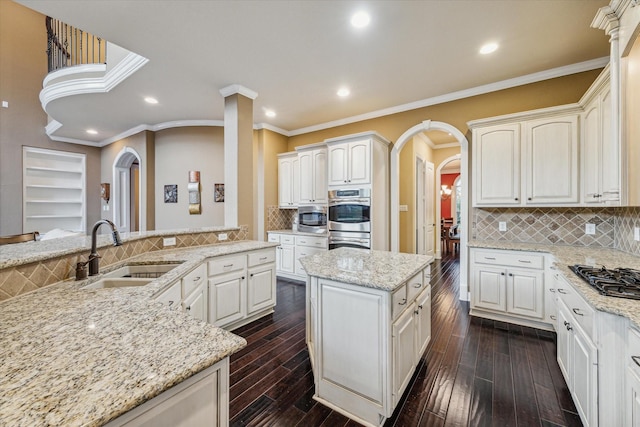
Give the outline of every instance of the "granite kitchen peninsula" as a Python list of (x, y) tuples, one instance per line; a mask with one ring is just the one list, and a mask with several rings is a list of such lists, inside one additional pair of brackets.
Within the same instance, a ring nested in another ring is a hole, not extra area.
[(431, 304), (430, 267), (433, 257), (429, 256), (345, 248), (340, 248), (300, 259), (308, 275), (306, 304), (307, 342), (315, 380), (315, 400), (367, 426), (381, 426), (392, 413), (408, 384), (431, 338)]

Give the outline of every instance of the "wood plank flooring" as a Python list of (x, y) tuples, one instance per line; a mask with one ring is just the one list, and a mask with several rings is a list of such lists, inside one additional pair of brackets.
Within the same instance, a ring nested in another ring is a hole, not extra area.
[[(458, 301), (459, 270), (458, 259), (450, 256), (432, 264), (432, 339), (401, 402), (385, 426), (508, 426), (527, 427), (582, 426), (556, 360), (556, 338), (554, 333), (469, 316), (469, 303)], [(230, 426), (359, 426), (355, 422), (313, 400), (313, 378), (305, 342), (305, 288), (303, 283), (279, 279), (276, 313), (233, 331), (247, 339), (248, 347), (231, 357), (230, 384)]]

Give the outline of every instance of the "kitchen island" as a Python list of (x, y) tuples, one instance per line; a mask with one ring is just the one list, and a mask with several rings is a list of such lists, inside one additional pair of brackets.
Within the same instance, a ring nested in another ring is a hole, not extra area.
[(431, 338), (431, 308), (430, 267), (433, 257), (429, 256), (345, 248), (341, 248), (300, 259), (308, 275), (307, 286), (307, 342), (315, 380), (314, 399), (356, 421), (368, 426), (381, 426), (392, 413), (408, 384)]
[[(23, 426), (59, 425), (76, 426), (124, 425), (131, 420), (134, 424), (154, 410), (154, 401), (171, 408), (163, 417), (164, 425), (197, 425), (205, 413), (207, 425), (228, 425), (228, 357), (247, 345), (244, 339), (213, 325), (197, 320), (182, 312), (177, 304), (167, 306), (156, 299), (209, 259), (254, 251), (273, 250), (274, 245), (266, 242), (241, 241), (231, 243), (149, 252), (125, 260), (128, 265), (176, 264), (175, 268), (144, 286), (106, 289), (90, 289), (85, 287), (103, 277), (97, 276), (77, 281), (70, 279), (0, 302), (0, 425)], [(196, 400), (195, 406), (181, 412), (172, 408), (170, 398), (175, 396)], [(201, 405), (218, 405), (206, 412), (194, 410)], [(121, 265), (105, 267), (105, 274)], [(11, 248), (12, 252), (20, 252), (19, 244)]]

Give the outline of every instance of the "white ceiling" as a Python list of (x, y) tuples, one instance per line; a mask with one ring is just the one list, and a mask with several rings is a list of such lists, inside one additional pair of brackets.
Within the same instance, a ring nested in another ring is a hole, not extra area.
[[(178, 120), (223, 120), (224, 101), (218, 90), (236, 83), (259, 93), (254, 103), (254, 123), (275, 126), (290, 135), (387, 112), (405, 110), (461, 96), (454, 92), (478, 93), (512, 84), (479, 87), (540, 72), (527, 81), (604, 66), (609, 43), (603, 31), (589, 27), (598, 8), (610, 3), (606, 0), (309, 1), (99, 0), (16, 0), (26, 6), (90, 32), (149, 59), (144, 67), (107, 94), (71, 96), (51, 103), (52, 117), (63, 125), (55, 135), (102, 144), (140, 125), (152, 126)], [(372, 15), (371, 25), (357, 31), (349, 25), (351, 13), (364, 8)], [(482, 56), (477, 51), (487, 41), (498, 41), (500, 49), (492, 55)], [(335, 91), (344, 85), (352, 89), (350, 98), (338, 99)], [(154, 96), (161, 102), (154, 106), (143, 103), (143, 96)], [(276, 110), (277, 116), (270, 119), (263, 114), (266, 107)], [(95, 137), (85, 134), (87, 127), (101, 132)]]

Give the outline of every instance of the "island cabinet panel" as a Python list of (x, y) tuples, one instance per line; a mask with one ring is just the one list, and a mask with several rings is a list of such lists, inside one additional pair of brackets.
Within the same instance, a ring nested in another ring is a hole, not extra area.
[(243, 270), (238, 271), (217, 276), (209, 279), (209, 294), (210, 298), (209, 305), (209, 322), (217, 326), (222, 326), (241, 319), (245, 316), (243, 300), (246, 298), (243, 291), (246, 287), (245, 282), (246, 278)]
[(416, 350), (417, 346), (416, 337), (416, 317), (412, 310), (406, 310), (393, 325), (393, 388), (394, 402), (397, 402), (410, 381), (416, 366)]

